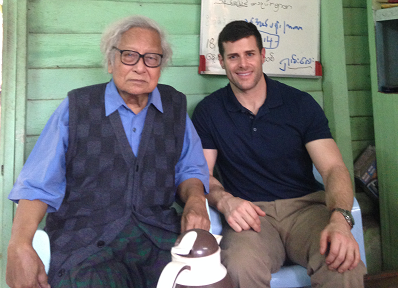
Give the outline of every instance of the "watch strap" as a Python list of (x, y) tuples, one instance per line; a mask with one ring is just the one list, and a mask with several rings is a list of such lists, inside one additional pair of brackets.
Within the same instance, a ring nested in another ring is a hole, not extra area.
[(354, 219), (350, 211), (340, 208), (335, 208), (332, 210), (332, 214), (335, 211), (337, 211), (343, 215), (345, 219), (352, 229), (355, 223)]

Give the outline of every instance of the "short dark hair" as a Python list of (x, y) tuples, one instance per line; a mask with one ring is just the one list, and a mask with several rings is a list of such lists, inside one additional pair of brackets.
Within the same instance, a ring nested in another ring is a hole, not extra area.
[(238, 20), (228, 23), (219, 34), (218, 42), (219, 52), (223, 58), (224, 51), (223, 42), (234, 42), (243, 38), (251, 36), (255, 36), (258, 48), (261, 51), (263, 47), (262, 41), (262, 37), (256, 26), (252, 23), (247, 22), (242, 20)]

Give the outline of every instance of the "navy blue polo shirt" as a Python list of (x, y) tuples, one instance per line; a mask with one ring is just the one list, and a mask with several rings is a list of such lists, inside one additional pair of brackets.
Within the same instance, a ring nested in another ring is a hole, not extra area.
[(267, 85), (267, 98), (255, 116), (249, 110), (242, 106), (236, 98), (229, 84), (206, 97), (197, 106), (193, 115), (192, 120), (199, 135), (204, 149), (214, 149), (218, 150), (216, 165), (220, 174), (225, 190), (238, 197), (251, 201), (270, 201), (281, 199), (300, 197), (321, 189), (320, 184), (315, 180), (312, 170), (312, 161), (305, 147), (306, 143), (319, 139), (332, 138), (326, 117), (321, 107), (309, 94), (269, 78), (264, 74)]

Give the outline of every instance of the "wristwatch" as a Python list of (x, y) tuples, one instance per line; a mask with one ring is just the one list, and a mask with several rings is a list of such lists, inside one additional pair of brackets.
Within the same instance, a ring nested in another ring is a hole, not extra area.
[(332, 210), (332, 214), (335, 211), (337, 211), (341, 213), (344, 217), (348, 224), (350, 225), (351, 229), (352, 229), (355, 223), (354, 219), (350, 211), (340, 208), (335, 208)]

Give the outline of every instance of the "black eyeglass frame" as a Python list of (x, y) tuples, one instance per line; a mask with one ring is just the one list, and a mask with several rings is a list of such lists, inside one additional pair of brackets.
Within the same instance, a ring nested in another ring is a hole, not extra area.
[[(131, 50), (122, 50), (114, 46), (112, 48), (120, 52), (120, 61), (125, 65), (129, 66), (133, 66), (137, 64), (140, 60), (142, 57), (145, 66), (146, 66), (149, 68), (156, 68), (162, 65), (163, 54), (155, 53), (150, 53), (140, 54), (139, 52)], [(125, 51), (133, 52), (138, 54), (139, 56), (137, 60), (134, 64), (128, 64), (123, 62), (122, 57), (124, 56), (122, 56)], [(160, 62), (158, 65), (154, 66), (150, 66), (146, 63), (145, 58), (146, 54), (147, 56), (148, 54), (152, 54), (157, 55), (161, 57)]]

